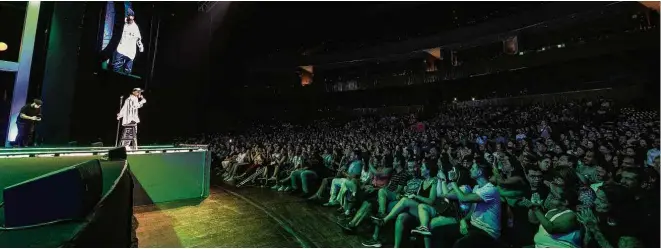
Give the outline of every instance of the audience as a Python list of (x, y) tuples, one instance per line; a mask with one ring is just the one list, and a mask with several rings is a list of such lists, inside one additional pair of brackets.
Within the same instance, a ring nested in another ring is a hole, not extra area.
[[(214, 172), (228, 184), (241, 186), (236, 180), (244, 180), (249, 185), (269, 185), (273, 191), (290, 192), (327, 206), (339, 206), (339, 225), (343, 230), (355, 232), (361, 227), (374, 227), (372, 237), (362, 244), (368, 247), (381, 247), (385, 241), (396, 248), (420, 240), (428, 247), (659, 247), (659, 113), (618, 106), (611, 101), (600, 99), (542, 105), (493, 107), (463, 107), (447, 106), (421, 120), (417, 115), (364, 117), (344, 120), (329, 118), (302, 124), (256, 125), (240, 135), (207, 135), (181, 142), (208, 143), (213, 153)], [(394, 238), (382, 237), (384, 231), (394, 228)], [(423, 238), (413, 242), (408, 238)]]

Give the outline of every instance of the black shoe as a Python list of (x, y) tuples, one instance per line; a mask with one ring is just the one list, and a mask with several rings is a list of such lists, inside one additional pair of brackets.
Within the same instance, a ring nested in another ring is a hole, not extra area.
[(336, 222), (337, 225), (341, 227), (344, 231), (349, 232), (353, 232), (355, 227), (349, 225), (349, 222), (345, 222), (341, 220), (340, 220)]
[(362, 245), (366, 247), (373, 247), (378, 248), (382, 247), (382, 245), (380, 241), (372, 239), (369, 239), (369, 240), (362, 242)]
[(424, 236), (431, 236), (431, 232), (429, 230), (426, 226), (419, 226), (411, 231), (411, 233), (415, 233), (420, 234)]

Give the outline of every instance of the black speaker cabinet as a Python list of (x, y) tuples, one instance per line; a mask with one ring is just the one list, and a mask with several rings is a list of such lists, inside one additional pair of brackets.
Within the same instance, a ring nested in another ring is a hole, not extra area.
[(126, 148), (124, 147), (118, 147), (110, 150), (108, 155), (108, 159), (112, 161), (121, 160), (125, 160), (127, 159), (127, 155)]
[(84, 219), (101, 199), (103, 188), (103, 179), (101, 166), (99, 160), (92, 160), (72, 166), (5, 188), (3, 192), (4, 200), (4, 207), (5, 227), (18, 227), (35, 225), (54, 221)]

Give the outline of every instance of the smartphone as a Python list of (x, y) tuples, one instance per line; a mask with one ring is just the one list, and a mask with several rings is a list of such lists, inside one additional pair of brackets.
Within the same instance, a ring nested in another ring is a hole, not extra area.
[(452, 181), (456, 180), (457, 174), (454, 168), (452, 170), (448, 172), (448, 178), (451, 182)]

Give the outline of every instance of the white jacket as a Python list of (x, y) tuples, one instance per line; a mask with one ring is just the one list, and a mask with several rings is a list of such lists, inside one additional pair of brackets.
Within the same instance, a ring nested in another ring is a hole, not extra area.
[(123, 30), (121, 39), (116, 51), (119, 53), (128, 57), (132, 60), (134, 60), (136, 53), (136, 47), (141, 47), (141, 42), (140, 44), (141, 36), (140, 31), (137, 24), (134, 22), (131, 24), (125, 23)]
[(125, 101), (123, 106), (119, 113), (118, 118), (122, 118), (122, 125), (126, 125), (132, 123), (130, 122), (141, 123), (138, 115), (138, 109), (142, 107), (146, 103), (146, 99), (139, 100), (135, 95), (130, 95)]

